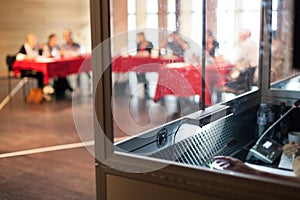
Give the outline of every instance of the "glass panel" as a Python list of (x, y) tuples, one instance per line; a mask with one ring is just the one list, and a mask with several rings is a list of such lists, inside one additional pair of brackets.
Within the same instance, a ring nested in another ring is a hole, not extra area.
[[(207, 1), (206, 14), (207, 26), (205, 31), (207, 40), (205, 62), (203, 67), (202, 48), (203, 30), (202, 1), (195, 0), (175, 1), (177, 0), (158, 1), (144, 0), (138, 1), (134, 0), (122, 1), (113, 0), (112, 7), (113, 12), (111, 33), (112, 37), (112, 49), (113, 61), (112, 65), (113, 109), (115, 128), (115, 138), (127, 137), (138, 134), (200, 110), (203, 106), (208, 107), (232, 99), (247, 92), (258, 89), (254, 81), (254, 72), (258, 67), (258, 49), (260, 30), (260, 0), (219, 0)], [(206, 81), (202, 87), (202, 79)], [(206, 75), (202, 77), (204, 69)]]
[[(279, 85), (274, 83), (282, 80), (287, 78), (291, 76), (296, 72), (292, 69), (293, 63), (292, 59), (293, 49), (293, 25), (294, 27), (293, 20), (294, 22), (293, 16), (293, 12), (294, 8), (293, 1), (283, 0), (272, 0), (272, 44), (271, 67), (271, 75), (270, 80), (271, 84), (271, 88), (275, 88)], [(287, 87), (283, 87), (283, 89)]]
[[(211, 87), (212, 101), (216, 103), (236, 98), (236, 96), (244, 93), (248, 91), (252, 91), (257, 90), (259, 54), (260, 28), (260, 7), (261, 1), (259, 0), (250, 1), (244, 0), (239, 1), (227, 0), (217, 0), (216, 12), (213, 8), (213, 3), (207, 5), (213, 9), (208, 8), (207, 15), (216, 20), (216, 27), (213, 22), (208, 21), (207, 50), (210, 53), (208, 59), (213, 63), (218, 70), (219, 74), (219, 80), (222, 80), (226, 82), (221, 93), (219, 87), (215, 87), (216, 83), (211, 83)], [(221, 63), (226, 64), (227, 62), (227, 70), (220, 70)], [(215, 52), (211, 51), (208, 49), (215, 49)]]
[(300, 91), (300, 75), (296, 75), (288, 79), (277, 82), (272, 84), (272, 88), (280, 89), (288, 91)]
[[(256, 133), (262, 133), (275, 118), (275, 108), (269, 105), (261, 104), (257, 111), (257, 105), (253, 105), (254, 99), (249, 102), (240, 103), (237, 97), (257, 89), (255, 72), (261, 67), (258, 63), (261, 7), (261, 0), (217, 0), (207, 1), (206, 16), (202, 16), (202, 10), (193, 8), (195, 1), (189, 0), (181, 1), (176, 7), (181, 11), (173, 13), (166, 12), (168, 5), (159, 5), (157, 26), (150, 29), (134, 29), (133, 27), (146, 27), (148, 22), (147, 15), (151, 16), (147, 11), (146, 6), (139, 5), (138, 12), (129, 13), (128, 1), (114, 0), (119, 3), (112, 4), (114, 13), (111, 31), (112, 39), (112, 84), (113, 88), (112, 99), (112, 108), (114, 127), (114, 137), (118, 141), (131, 137), (131, 139), (117, 145), (125, 151), (129, 151), (140, 155), (178, 162), (195, 167), (211, 167), (217, 169), (224, 167), (232, 167), (237, 163), (237, 171), (250, 173), (254, 171), (236, 160), (228, 160), (224, 158), (225, 163), (220, 166), (218, 162), (210, 164), (214, 155), (233, 155), (243, 161), (249, 161), (247, 154), (263, 160), (254, 159), (255, 165), (250, 166), (265, 170), (259, 164), (272, 164), (274, 158), (282, 153), (282, 145), (268, 138), (261, 138), (254, 147), (250, 142), (256, 139)], [(224, 105), (213, 105), (219, 102), (227, 100), (227, 95), (231, 95), (230, 99), (236, 99), (232, 108), (233, 113)], [(168, 31), (168, 22), (175, 19), (181, 19), (176, 22), (177, 32)], [(294, 77), (289, 83), (291, 88), (299, 85), (299, 77)], [(226, 117), (220, 116), (214, 121), (212, 112), (219, 115), (221, 111), (225, 112)], [(282, 123), (279, 132), (283, 131), (287, 133), (287, 124)], [(207, 27), (202, 27), (200, 21), (206, 17)], [(283, 104), (280, 108), (279, 116), (283, 115), (285, 108)], [(196, 112), (206, 106), (206, 112)], [(278, 29), (282, 23), (277, 19)], [(201, 47), (203, 37), (207, 40)], [(186, 116), (191, 113), (187, 118), (175, 119)], [(169, 1), (159, 1), (163, 4)], [(206, 85), (201, 85), (203, 79)], [(291, 174), (278, 170), (286, 174)]]

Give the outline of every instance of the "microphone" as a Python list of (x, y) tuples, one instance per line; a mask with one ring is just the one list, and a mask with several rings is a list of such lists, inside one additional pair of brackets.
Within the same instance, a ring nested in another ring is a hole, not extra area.
[(264, 132), (259, 138), (255, 144), (250, 150), (247, 155), (246, 160), (250, 160), (252, 156), (266, 163), (272, 164), (280, 155), (282, 151), (282, 145), (280, 144), (276, 141), (269, 138), (265, 144), (260, 144), (270, 130), (274, 127), (285, 117), (294, 109), (298, 107), (300, 104), (300, 100), (297, 100), (288, 111), (287, 111)]
[(232, 139), (228, 139), (230, 140), (220, 149), (212, 156), (206, 161), (202, 164), (205, 165), (209, 164), (207, 163), (209, 162), (216, 156), (222, 152), (226, 149), (228, 148), (232, 148), (237, 145), (238, 142), (236, 138), (230, 138)]

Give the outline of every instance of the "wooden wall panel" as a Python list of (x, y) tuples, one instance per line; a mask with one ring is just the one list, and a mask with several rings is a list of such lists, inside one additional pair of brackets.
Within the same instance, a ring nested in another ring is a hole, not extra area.
[(63, 29), (70, 29), (74, 31), (75, 40), (83, 46), (89, 51), (91, 47), (90, 26), (89, 0), (53, 0), (49, 1), (45, 0), (1, 0), (0, 13), (0, 76), (6, 73), (7, 66), (6, 68), (5, 58), (7, 54), (13, 54), (17, 52), (22, 44), (24, 43), (25, 37), (28, 33), (33, 33), (37, 35), (39, 43), (46, 43), (49, 34), (56, 33), (58, 37), (58, 43), (63, 45)]

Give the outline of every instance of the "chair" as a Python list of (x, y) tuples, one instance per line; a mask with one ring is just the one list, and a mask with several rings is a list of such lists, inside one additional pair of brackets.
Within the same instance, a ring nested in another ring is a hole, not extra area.
[(252, 90), (254, 76), (255, 70), (256, 72), (256, 67), (250, 67), (248, 68), (247, 68), (242, 71), (237, 79), (233, 81), (229, 81), (224, 88), (225, 92), (232, 93), (236, 95), (240, 95), (241, 94)]
[[(21, 79), (19, 82), (20, 84), (21, 82), (24, 83), (20, 86), (24, 86), (22, 85), (27, 82), (28, 78), (22, 78), (22, 79), (18, 77), (15, 77), (17, 76), (11, 74), (13, 71), (13, 65), (16, 59), (16, 55), (7, 55), (6, 58), (6, 62), (8, 69), (8, 95), (11, 99), (14, 94), (12, 94), (12, 82), (11, 84), (12, 78), (16, 78)], [(26, 100), (26, 89), (27, 88), (23, 87), (23, 92), (24, 100)]]
[(7, 72), (8, 78), (8, 94), (10, 94), (11, 90), (11, 81), (12, 75), (11, 77), (12, 67), (16, 59), (16, 56), (14, 55), (7, 55), (6, 58), (6, 62), (8, 69), (8, 74)]

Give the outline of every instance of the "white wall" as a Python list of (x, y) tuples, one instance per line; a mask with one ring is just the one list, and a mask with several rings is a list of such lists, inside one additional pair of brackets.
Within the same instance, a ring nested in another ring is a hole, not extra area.
[(89, 51), (91, 47), (90, 36), (90, 23), (89, 0), (53, 0), (49, 1), (45, 0), (1, 0), (0, 13), (0, 70), (0, 75), (5, 74), (7, 69), (5, 59), (7, 54), (16, 54), (20, 47), (24, 43), (25, 37), (29, 32), (37, 35), (39, 43), (46, 43), (49, 34), (56, 33), (58, 37), (58, 43), (63, 43), (63, 30), (67, 28), (74, 30), (75, 39)]

